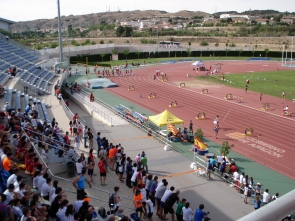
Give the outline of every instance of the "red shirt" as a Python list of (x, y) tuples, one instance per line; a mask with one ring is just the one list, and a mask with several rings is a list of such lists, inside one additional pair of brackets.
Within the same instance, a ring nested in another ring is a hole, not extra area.
[(234, 165), (231, 166), (232, 173), (236, 172), (237, 171), (237, 167)]
[(105, 165), (103, 161), (99, 161), (98, 164), (98, 168), (99, 166), (100, 173), (105, 173), (106, 172), (105, 167)]

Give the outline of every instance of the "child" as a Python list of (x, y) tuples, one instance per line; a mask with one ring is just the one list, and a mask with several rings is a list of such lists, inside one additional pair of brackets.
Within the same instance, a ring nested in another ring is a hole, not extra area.
[(248, 184), (247, 182), (244, 188), (244, 203), (247, 204), (248, 192)]
[(150, 221), (152, 221), (153, 211), (153, 204), (151, 200), (151, 197), (153, 196), (149, 195), (148, 198), (149, 199), (145, 201), (147, 206), (147, 216), (149, 220)]
[(75, 140), (77, 149), (81, 148), (80, 147), (80, 144), (81, 140), (80, 133), (77, 133), (75, 137)]

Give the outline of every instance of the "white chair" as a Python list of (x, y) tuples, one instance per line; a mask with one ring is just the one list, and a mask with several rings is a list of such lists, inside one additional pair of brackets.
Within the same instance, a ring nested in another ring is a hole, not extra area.
[(206, 171), (201, 168), (199, 168), (198, 171), (199, 175), (203, 177), (206, 176)]

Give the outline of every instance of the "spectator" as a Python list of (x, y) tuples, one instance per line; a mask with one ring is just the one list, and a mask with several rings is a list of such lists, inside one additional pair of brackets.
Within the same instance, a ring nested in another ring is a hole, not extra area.
[(88, 148), (87, 144), (88, 130), (88, 126), (85, 126), (83, 129), (83, 134), (84, 144), (84, 148)]
[(132, 172), (132, 161), (130, 158), (127, 162), (126, 167), (126, 186), (129, 186), (127, 187), (132, 188), (131, 182)]
[(149, 195), (149, 190), (151, 186), (153, 177), (152, 173), (151, 175), (150, 173), (147, 177), (145, 184), (146, 196), (147, 199)]
[(50, 197), (51, 183), (51, 178), (48, 177), (46, 180), (46, 183), (43, 183), (41, 189), (41, 195), (45, 200), (49, 201)]
[(48, 178), (48, 174), (46, 172), (44, 175), (39, 177), (37, 185), (39, 195), (40, 193), (41, 195), (42, 186), (45, 182), (46, 184), (46, 179)]
[(184, 197), (181, 202), (178, 203), (176, 211), (176, 215), (177, 221), (183, 221), (183, 215), (182, 208), (184, 208), (186, 204), (186, 200)]
[(236, 186), (236, 190), (239, 190), (239, 174), (236, 170), (233, 174), (233, 178), (235, 182)]
[(204, 206), (205, 205), (201, 204), (198, 206), (200, 207), (195, 210), (194, 221), (203, 221), (203, 219), (210, 213), (207, 213), (203, 212)]
[(143, 211), (142, 206), (142, 202), (143, 198), (141, 193), (140, 190), (136, 190), (135, 193), (135, 194), (133, 198), (133, 202), (135, 206), (137, 215), (139, 212), (139, 217), (141, 220)]
[(23, 212), (20, 208), (21, 204), (20, 201), (21, 200), (17, 198), (17, 200), (16, 198), (13, 202), (13, 206), (14, 205), (12, 209), (14, 216), (17, 217), (17, 220), (21, 219), (22, 215), (23, 217)]
[(54, 199), (52, 203), (51, 204), (49, 212), (49, 214), (51, 218), (55, 218), (57, 217), (56, 215), (60, 207), (60, 203), (62, 202), (63, 198), (63, 196), (61, 195), (57, 195)]
[(100, 132), (97, 132), (96, 143), (97, 141), (98, 151), (100, 149), (101, 145), (100, 144), (101, 140), (100, 136)]
[(89, 129), (88, 127), (87, 136), (88, 134), (89, 148), (92, 149), (93, 147), (93, 134), (90, 127)]
[(254, 200), (254, 210), (256, 210), (260, 208), (261, 204), (260, 195), (256, 195), (255, 199)]
[(107, 172), (107, 167), (105, 163), (105, 158), (103, 157), (101, 157), (99, 163), (98, 161), (98, 166), (100, 173), (100, 181), (102, 186), (106, 186), (107, 184), (105, 183), (106, 179), (106, 174), (108, 171)]
[[(77, 132), (75, 134), (74, 132), (75, 135), (75, 139), (76, 147), (79, 151), (80, 148), (80, 144), (81, 140), (80, 134), (81, 133)], [(75, 127), (74, 130), (75, 131)]]
[(77, 163), (76, 161), (76, 166), (77, 174), (80, 175), (82, 170), (83, 166), (81, 162), (81, 159), (78, 159)]
[(280, 193), (276, 193), (276, 194), (272, 196), (272, 200), (276, 200), (278, 198), (279, 194)]
[(249, 203), (247, 203), (248, 193), (248, 189), (249, 191), (248, 187), (248, 183), (246, 183), (244, 187), (244, 203), (247, 204)]
[(51, 199), (52, 195), (56, 193), (55, 192), (58, 187), (58, 182), (59, 181), (55, 180), (54, 179), (53, 184), (50, 190), (50, 197), (49, 195), (50, 198), (48, 199)]
[(153, 203), (154, 206), (155, 204), (155, 195), (158, 184), (158, 176), (155, 176), (153, 180), (151, 185), (150, 190), (151, 199)]
[(5, 158), (4, 159), (2, 162), (3, 169), (10, 173), (11, 174), (15, 173), (15, 171), (17, 168), (13, 165), (12, 164), (11, 157), (12, 159), (12, 154), (10, 151), (8, 154), (7, 152), (7, 157)]
[(263, 202), (264, 204), (268, 204), (270, 198), (270, 194), (268, 193), (269, 191), (270, 190), (266, 189), (263, 194)]
[(61, 187), (57, 187), (54, 194), (53, 193), (50, 199), (50, 203), (54, 203), (52, 202), (57, 198), (55, 197), (59, 195), (62, 196), (63, 192)]
[(164, 193), (161, 199), (160, 204), (160, 209), (159, 214), (162, 218), (163, 216), (163, 211), (166, 206), (166, 202), (167, 200), (172, 194), (175, 188), (172, 185), (169, 190), (168, 188)]
[(172, 193), (166, 201), (165, 205), (166, 207), (164, 209), (164, 218), (162, 219), (166, 220), (166, 214), (170, 213), (171, 215), (172, 220), (174, 221), (175, 219), (175, 213), (173, 207), (176, 202), (178, 203), (179, 201), (179, 195), (180, 191), (178, 190), (174, 193)]
[[(88, 174), (90, 177), (90, 182), (93, 182), (93, 178), (94, 166), (95, 163), (89, 155), (87, 164), (88, 166)], [(93, 150), (92, 148), (91, 150)]]
[(156, 215), (162, 218), (161, 209), (161, 198), (162, 198), (164, 194), (167, 189), (168, 183), (166, 180), (163, 185), (164, 186), (160, 186), (158, 190), (156, 192), (154, 198), (155, 196), (155, 200), (157, 208)]
[(9, 204), (12, 199), (13, 201), (13, 196), (14, 190), (15, 188), (13, 184), (11, 184), (7, 187), (9, 188), (7, 189), (2, 193), (6, 196), (6, 200), (2, 203), (5, 205), (8, 205)]
[(147, 212), (147, 216), (149, 220), (150, 221), (152, 221), (153, 211), (153, 204), (151, 199), (151, 195), (148, 195), (147, 200), (145, 202), (147, 205), (147, 209), (148, 207)]
[(182, 208), (183, 217), (183, 221), (191, 221), (192, 219), (193, 211), (190, 207), (190, 203), (188, 202), (184, 205), (186, 206)]
[(14, 184), (14, 183), (16, 180), (17, 176), (19, 176), (21, 171), (18, 169), (16, 169), (14, 174), (13, 174), (8, 178), (6, 187), (10, 186), (8, 185), (10, 184)]
[(74, 215), (74, 217), (73, 221), (79, 221), (81, 216), (80, 217), (80, 213), (76, 212)]
[(261, 194), (261, 190), (262, 192), (260, 183), (257, 183), (255, 189), (255, 194), (256, 196), (260, 196)]
[(140, 160), (142, 165), (146, 172), (147, 174), (148, 172), (148, 168), (146, 155), (144, 154), (143, 153)]
[(84, 188), (85, 190), (85, 179), (86, 181), (89, 185), (90, 189), (92, 187), (90, 181), (85, 177), (86, 173), (86, 171), (84, 168), (81, 173), (81, 175), (77, 176), (73, 181), (72, 183), (73, 185), (77, 190), (77, 194), (81, 193), (84, 198), (87, 194), (86, 195)]
[(77, 194), (77, 199), (73, 204), (75, 211), (79, 211), (81, 207), (83, 202), (84, 202), (83, 199), (83, 198), (82, 194)]
[(26, 207), (24, 208), (23, 208), (22, 212), (23, 214), (20, 220), (21, 221), (26, 221), (30, 216), (31, 218), (31, 212), (30, 208)]
[[(10, 207), (8, 207), (5, 203), (6, 199), (6, 195), (5, 194), (1, 194), (0, 209), (0, 219), (1, 217), (4, 221), (8, 215), (10, 211)], [(12, 183), (11, 185), (13, 185)]]
[(65, 199), (65, 200), (62, 201), (60, 205), (60, 207), (57, 213), (56, 214), (56, 215), (59, 219), (61, 221), (67, 221), (66, 213), (67, 209), (67, 208), (69, 201)]
[(116, 212), (119, 208), (121, 199), (120, 198), (118, 194), (120, 189), (120, 188), (116, 186), (115, 188), (114, 186), (114, 194), (113, 192), (114, 196), (114, 205), (112, 209), (111, 210)]

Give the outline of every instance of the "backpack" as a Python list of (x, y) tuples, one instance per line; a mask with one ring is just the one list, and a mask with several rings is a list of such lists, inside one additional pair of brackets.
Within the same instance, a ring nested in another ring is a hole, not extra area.
[(113, 193), (109, 199), (109, 206), (110, 208), (114, 207), (115, 201), (115, 193)]
[(134, 221), (139, 221), (140, 220), (137, 214), (138, 213), (132, 213), (131, 215), (130, 213), (130, 218)]
[(98, 209), (98, 213), (102, 218), (106, 218), (107, 216), (106, 211), (104, 207), (100, 207), (100, 209)]

